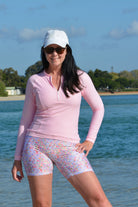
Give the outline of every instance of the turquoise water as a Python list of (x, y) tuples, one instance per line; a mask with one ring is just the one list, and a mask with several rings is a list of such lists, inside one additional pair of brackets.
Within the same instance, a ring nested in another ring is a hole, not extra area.
[[(88, 156), (93, 168), (101, 183), (107, 196), (111, 202), (113, 206), (120, 207), (134, 207), (138, 206), (138, 95), (126, 95), (122, 96), (101, 96), (105, 106), (105, 116), (95, 144), (92, 150)], [(0, 102), (0, 144), (1, 142), (0, 152), (0, 207), (25, 207), (31, 207), (31, 200), (27, 178), (25, 177), (21, 184), (12, 180), (11, 171), (19, 123), (22, 113), (23, 101), (10, 101), (8, 102)], [(53, 189), (53, 207), (77, 207), (83, 207), (87, 206), (81, 197), (59, 172), (56, 168), (54, 168)], [(83, 141), (85, 139), (91, 118), (92, 113), (87, 103), (83, 99), (82, 101), (79, 126), (80, 135)]]

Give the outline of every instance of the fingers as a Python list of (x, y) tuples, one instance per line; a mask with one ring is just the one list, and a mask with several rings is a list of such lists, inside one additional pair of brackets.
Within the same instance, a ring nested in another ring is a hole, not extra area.
[(17, 174), (16, 179), (16, 181), (21, 182), (21, 181), (23, 178), (23, 177)]
[(88, 156), (88, 155), (90, 151), (91, 150), (87, 151), (86, 151), (85, 155)]
[(17, 175), (17, 170), (14, 166), (12, 169), (12, 176), (15, 181), (20, 182), (21, 178), (20, 180), (19, 175)]
[[(21, 182), (21, 180), (24, 178), (24, 175), (22, 169), (19, 170), (19, 174), (16, 174), (16, 178), (18, 179), (18, 182)], [(20, 174), (20, 175), (19, 175)]]
[[(21, 161), (15, 161), (13, 165), (12, 172), (12, 176), (15, 181), (20, 182), (21, 182), (22, 178), (24, 177), (22, 169)], [(19, 171), (19, 175), (18, 173)]]
[(76, 147), (76, 151), (80, 153), (82, 153), (86, 150), (84, 144), (83, 146), (83, 142), (82, 144), (77, 144)]
[(20, 172), (21, 177), (24, 178), (24, 175), (22, 169)]
[(76, 151), (80, 153), (86, 152), (85, 153), (85, 154), (87, 157), (89, 153), (93, 146), (93, 143), (89, 141), (83, 141), (85, 142), (74, 145), (76, 146)]

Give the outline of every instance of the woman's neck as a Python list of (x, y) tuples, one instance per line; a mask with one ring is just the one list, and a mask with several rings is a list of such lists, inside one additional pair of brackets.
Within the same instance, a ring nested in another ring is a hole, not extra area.
[(48, 70), (46, 71), (47, 73), (55, 76), (59, 76), (60, 75), (61, 77), (61, 67), (56, 67), (58, 66), (54, 67), (49, 66)]

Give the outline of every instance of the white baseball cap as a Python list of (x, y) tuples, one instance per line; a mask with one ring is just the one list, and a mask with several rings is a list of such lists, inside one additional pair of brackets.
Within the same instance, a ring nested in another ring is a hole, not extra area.
[(51, 44), (56, 44), (64, 48), (65, 48), (68, 43), (69, 45), (69, 41), (67, 36), (65, 32), (61, 30), (49, 30), (46, 34), (44, 40), (43, 48), (44, 46), (44, 48)]

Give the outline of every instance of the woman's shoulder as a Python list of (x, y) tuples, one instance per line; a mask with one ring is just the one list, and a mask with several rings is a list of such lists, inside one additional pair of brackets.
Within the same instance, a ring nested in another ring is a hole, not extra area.
[(90, 78), (88, 74), (86, 74), (88, 73), (82, 70), (78, 70), (78, 74), (81, 82), (82, 80), (84, 82), (90, 80)]
[(42, 78), (43, 72), (39, 72), (41, 73), (34, 74), (29, 77), (28, 81), (33, 83), (34, 82)]

